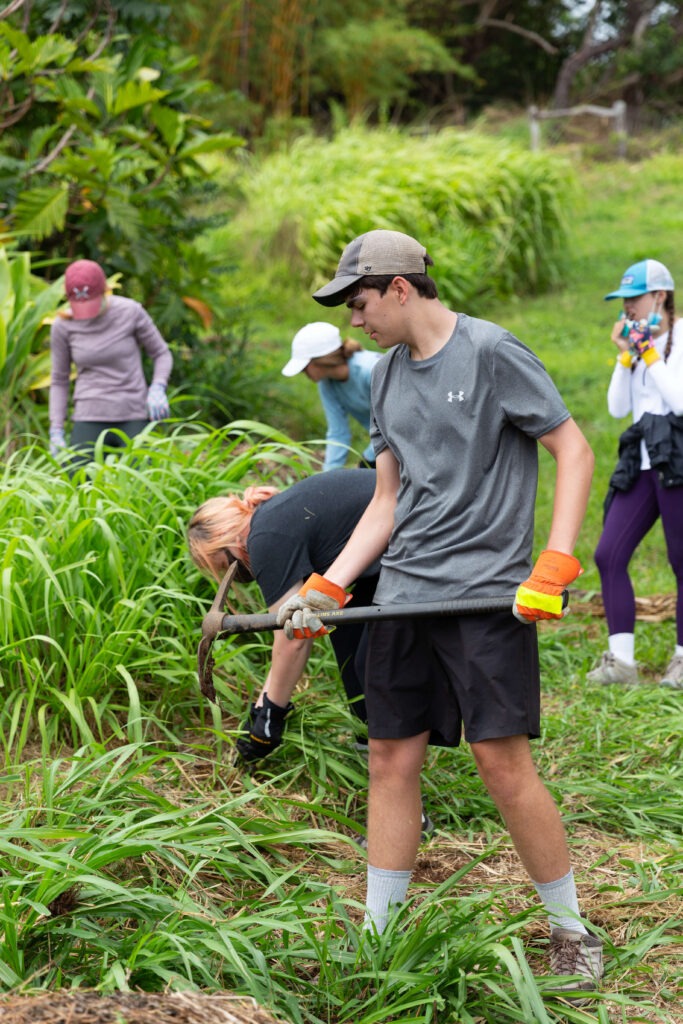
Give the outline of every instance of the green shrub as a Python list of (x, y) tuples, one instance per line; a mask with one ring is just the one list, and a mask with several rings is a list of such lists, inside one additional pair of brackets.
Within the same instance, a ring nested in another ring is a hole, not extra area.
[(34, 418), (31, 403), (26, 401), (32, 389), (43, 383), (49, 370), (49, 354), (47, 346), (48, 321), (61, 304), (63, 293), (62, 279), (48, 286), (31, 272), (31, 258), (28, 252), (9, 253), (0, 245), (0, 429), (5, 432), (9, 431), (10, 420), (30, 423)]
[(243, 256), (243, 274), (264, 273), (266, 267), (309, 292), (333, 274), (343, 247), (355, 236), (373, 228), (392, 228), (414, 235), (425, 243), (436, 264), (434, 274), (445, 302), (477, 311), (489, 297), (542, 291), (558, 281), (565, 251), (567, 204), (574, 187), (569, 164), (549, 154), (531, 154), (523, 148), (485, 136), (450, 130), (419, 138), (393, 129), (372, 130), (350, 127), (329, 141), (307, 137), (294, 142), (288, 151), (274, 154), (255, 165), (247, 165), (241, 177), (245, 205), (227, 228), (216, 233), (214, 243)]

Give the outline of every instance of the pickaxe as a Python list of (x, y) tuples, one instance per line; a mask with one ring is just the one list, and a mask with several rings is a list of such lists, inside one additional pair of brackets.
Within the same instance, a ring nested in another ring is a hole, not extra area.
[[(212, 701), (217, 703), (213, 679), (214, 660), (211, 651), (213, 641), (217, 638), (259, 631), (271, 631), (283, 628), (278, 625), (276, 615), (269, 613), (260, 614), (228, 615), (223, 612), (228, 590), (237, 571), (238, 563), (233, 561), (220, 584), (211, 608), (202, 621), (202, 637), (198, 650), (198, 675), (202, 694)], [(317, 616), (325, 626), (341, 626), (354, 623), (361, 623), (392, 619), (483, 613), (512, 609), (514, 594), (507, 597), (482, 597), (455, 599), (447, 601), (400, 605), (347, 607), (321, 613)]]

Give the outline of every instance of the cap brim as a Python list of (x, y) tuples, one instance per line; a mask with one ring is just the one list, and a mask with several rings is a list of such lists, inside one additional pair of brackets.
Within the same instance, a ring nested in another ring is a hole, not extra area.
[(608, 294), (603, 298), (606, 300), (610, 300), (616, 298), (631, 298), (640, 296), (648, 293), (640, 288), (636, 289), (630, 288), (623, 288)]
[(101, 312), (102, 308), (103, 294), (98, 297), (84, 301), (78, 301), (70, 300), (69, 304), (70, 306), (73, 318), (77, 320), (94, 318)]
[(289, 377), (296, 375), (304, 370), (310, 361), (311, 359), (291, 358), (281, 371), (282, 375)]
[(342, 294), (349, 288), (362, 279), (363, 275), (358, 274), (356, 275), (348, 275), (336, 277), (326, 285), (319, 289), (313, 294), (313, 298), (322, 305), (327, 307), (331, 307), (339, 305), (343, 302)]

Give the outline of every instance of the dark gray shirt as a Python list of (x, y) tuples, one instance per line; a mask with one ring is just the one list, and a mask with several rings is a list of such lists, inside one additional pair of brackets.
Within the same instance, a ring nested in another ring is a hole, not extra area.
[(382, 604), (444, 600), (477, 596), (514, 596), (518, 584), (529, 575), (538, 469), (537, 439), (560, 425), (571, 415), (538, 357), (510, 333), (489, 322), (460, 314), (452, 337), (436, 355), (424, 361), (411, 360), (407, 346), (399, 345), (374, 367), (372, 382), (372, 438), (376, 455), (389, 446), (400, 466), (400, 483), (393, 532), (384, 558), (375, 601)]
[[(262, 592), (267, 605), (271, 606), (299, 581), (305, 579), (313, 572), (324, 574), (346, 543), (374, 494), (376, 473), (367, 469), (338, 469), (313, 475), (298, 482), (259, 505), (253, 514), (247, 544), (251, 570)], [(377, 573), (380, 567), (375, 563), (362, 575), (369, 576)]]

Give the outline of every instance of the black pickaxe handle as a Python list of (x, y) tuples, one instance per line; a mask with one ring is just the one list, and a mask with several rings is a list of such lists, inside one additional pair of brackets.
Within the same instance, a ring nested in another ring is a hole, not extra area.
[[(216, 703), (216, 695), (213, 682), (213, 666), (212, 646), (215, 639), (240, 634), (281, 629), (275, 614), (229, 615), (223, 613), (228, 590), (236, 573), (237, 561), (231, 564), (222, 581), (211, 608), (202, 622), (202, 636), (198, 651), (198, 675), (202, 694)], [(466, 598), (447, 601), (389, 606), (375, 605), (343, 608), (318, 615), (324, 625), (333, 626), (393, 619), (482, 613), (512, 609), (514, 594), (507, 597), (490, 597)]]
[[(355, 607), (351, 606), (316, 614), (324, 626), (337, 626), (386, 620), (409, 618), (484, 613), (505, 610), (512, 610), (514, 595), (507, 597), (485, 597), (456, 599), (448, 601), (395, 605), (375, 605)], [(278, 630), (282, 628), (277, 622), (276, 614), (224, 615), (215, 638), (253, 632)]]

